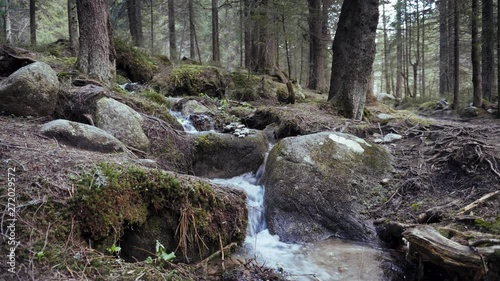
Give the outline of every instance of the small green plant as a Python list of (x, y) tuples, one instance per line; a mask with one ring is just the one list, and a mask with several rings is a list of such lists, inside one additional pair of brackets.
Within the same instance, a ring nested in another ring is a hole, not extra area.
[(175, 254), (174, 252), (168, 253), (167, 252), (165, 247), (157, 240), (156, 239), (156, 244), (155, 248), (156, 254), (155, 252), (156, 258), (153, 258), (149, 256), (145, 261), (145, 263), (149, 264), (153, 264), (153, 263), (161, 265), (174, 259), (175, 258)]
[(37, 260), (38, 261), (40, 262), (41, 261), (45, 258), (45, 254), (43, 250), (39, 251), (35, 254), (35, 256)]
[(120, 250), (121, 252), (121, 247), (117, 246), (114, 242), (113, 245), (109, 248), (106, 250), (112, 255), (114, 255), (119, 256)]
[(424, 202), (415, 202), (417, 203), (412, 203), (411, 206), (412, 209), (416, 211), (420, 209), (422, 207), (423, 203)]

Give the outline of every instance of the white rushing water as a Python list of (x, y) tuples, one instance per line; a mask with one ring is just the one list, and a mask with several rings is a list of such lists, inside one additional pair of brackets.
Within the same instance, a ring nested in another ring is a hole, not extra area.
[(196, 128), (193, 125), (189, 117), (183, 116), (180, 112), (169, 110), (169, 113), (174, 117), (175, 117), (178, 122), (183, 126), (184, 130), (185, 131), (189, 133), (193, 133), (197, 132)]
[(229, 179), (214, 179), (214, 183), (230, 186), (236, 189), (243, 190), (247, 195), (247, 204), (249, 212), (247, 236), (245, 240), (243, 249), (237, 254), (239, 258), (255, 258), (258, 263), (283, 272), (288, 280), (319, 280), (372, 281), (383, 280), (383, 273), (380, 267), (382, 251), (364, 245), (333, 239), (303, 245), (286, 243), (282, 242), (277, 235), (271, 235), (267, 227), (264, 214), (264, 187), (258, 184), (258, 179), (263, 172), (262, 167), (256, 175), (249, 173)]

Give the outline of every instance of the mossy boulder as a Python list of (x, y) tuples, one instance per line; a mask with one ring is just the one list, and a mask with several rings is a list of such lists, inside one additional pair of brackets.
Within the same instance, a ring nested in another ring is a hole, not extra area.
[(125, 144), (138, 149), (144, 150), (148, 150), (150, 143), (142, 128), (143, 117), (128, 106), (113, 99), (105, 97), (97, 100), (95, 116), (96, 126), (108, 132)]
[(43, 135), (56, 139), (60, 142), (65, 143), (78, 148), (106, 153), (126, 151), (126, 147), (117, 139), (105, 131), (96, 127), (80, 123), (59, 119), (50, 122), (43, 125), (40, 131)]
[(334, 132), (325, 132), (315, 134), (283, 139), (274, 146), (268, 158), (262, 183), (266, 186), (265, 204), (267, 221), (271, 232), (287, 242), (311, 242), (332, 236), (361, 241), (369, 241), (375, 237), (374, 229), (366, 213), (367, 205), (380, 203), (380, 180), (391, 171), (391, 157), (385, 149), (379, 146), (365, 141), (352, 135)]
[(268, 142), (266, 136), (260, 131), (255, 131), (255, 133), (243, 138), (237, 137), (231, 134), (209, 133), (204, 133), (193, 136), (194, 140), (194, 151), (193, 170), (195, 175), (210, 178), (229, 178), (240, 175), (247, 172), (256, 172), (263, 162), (268, 148)]
[(19, 69), (13, 73), (6, 79), (0, 82), (0, 112), (7, 114), (11, 114), (19, 116), (49, 116), (53, 114), (55, 110), (57, 101), (57, 94), (59, 90), (59, 81), (55, 72), (48, 64), (41, 62), (35, 62)]
[(155, 76), (151, 83), (151, 84), (157, 91), (170, 96), (192, 96), (207, 95), (213, 97), (221, 97), (225, 96), (228, 83), (228, 77), (224, 70), (220, 68), (209, 66), (186, 64), (181, 64), (170, 70), (162, 72)]
[(72, 211), (79, 224), (81, 233), (93, 242), (96, 248), (103, 251), (114, 244), (122, 246), (121, 256), (130, 261), (144, 261), (149, 255), (154, 258), (156, 241), (164, 245), (167, 252), (175, 252), (175, 262), (195, 262), (205, 258), (220, 249), (221, 244), (241, 243), (245, 237), (247, 221), (247, 212), (244, 193), (215, 185), (201, 179), (158, 170), (147, 170), (133, 166), (126, 167), (102, 164), (92, 171), (88, 171), (78, 182), (75, 195), (72, 200)]
[(116, 65), (118, 70), (126, 75), (132, 82), (146, 83), (152, 80), (152, 79), (161, 69), (171, 65), (170, 61), (165, 57), (154, 57), (150, 55), (144, 50), (140, 48), (132, 46), (118, 39), (114, 39), (114, 43), (116, 54)]

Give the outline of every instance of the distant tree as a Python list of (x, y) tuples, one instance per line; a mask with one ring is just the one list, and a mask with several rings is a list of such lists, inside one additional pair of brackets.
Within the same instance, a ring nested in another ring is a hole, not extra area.
[(77, 11), (76, 0), (69, 0), (67, 1), (68, 7), (68, 22), (69, 38), (71, 51), (73, 55), (76, 55), (76, 51), (78, 48), (78, 23), (77, 16), (78, 18)]
[(454, 56), (453, 65), (454, 69), (453, 70), (454, 77), (453, 82), (453, 109), (458, 110), (460, 105), (459, 90), (460, 77), (459, 74), (459, 63), (460, 65), (459, 56), (459, 43), (460, 39), (459, 28), (459, 19), (458, 0), (452, 0), (453, 6), (453, 32), (454, 35), (453, 40), (453, 58)]
[(397, 63), (396, 70), (396, 85), (395, 94), (396, 98), (402, 98), (402, 89), (403, 67), (403, 49), (402, 26), (402, 4), (401, 0), (398, 0), (396, 4), (396, 38), (395, 38), (397, 46), (396, 65)]
[(114, 59), (114, 49), (111, 38), (111, 26), (109, 16), (108, 8), (105, 0), (78, 0), (77, 3), (80, 37), (79, 39), (80, 45), (77, 63), (77, 68), (88, 75), (92, 78), (108, 83), (113, 79), (113, 68), (112, 59)]
[(379, 15), (378, 10), (379, 0), (350, 0), (343, 3), (336, 33), (333, 42), (333, 58), (330, 88), (328, 99), (334, 103), (338, 108), (340, 113), (349, 118), (360, 120), (362, 119), (366, 100), (367, 89), (372, 71), (372, 66), (375, 54), (375, 39)]
[(471, 28), (472, 39), (471, 42), (471, 52), (472, 72), (473, 94), (473, 105), (477, 107), (481, 107), (482, 105), (481, 73), (480, 64), (479, 42), (478, 35), (478, 27), (479, 15), (478, 0), (472, 0), (471, 7), (472, 7)]
[(218, 11), (219, 13), (218, 1), (216, 0), (212, 0), (212, 58), (214, 62), (220, 62), (220, 54), (219, 35), (219, 20)]
[(4, 5), (3, 18), (4, 33), (5, 37), (4, 39), (5, 43), (10, 44), (12, 43), (12, 30), (10, 12), (10, 4), (11, 0), (6, 0)]
[(127, 0), (126, 5), (127, 3), (127, 10), (128, 14), (129, 26), (130, 31), (134, 45), (141, 47), (144, 43), (144, 39), (142, 25), (141, 4), (141, 0)]
[(383, 68), (385, 84), (385, 89), (386, 93), (391, 94), (391, 88), (390, 67), (389, 59), (390, 55), (390, 49), (388, 36), (387, 25), (386, 8), (385, 4), (388, 2), (385, 0), (382, 1), (383, 17), (383, 37), (384, 47), (383, 51), (384, 57)]
[(453, 72), (451, 68), (452, 63), (453, 59), (450, 43), (450, 39), (453, 38), (453, 28), (451, 19), (453, 14), (450, 8), (450, 4), (452, 0), (441, 0), (438, 2), (439, 12), (439, 80), (439, 94), (442, 98), (447, 94), (451, 93), (452, 83), (452, 74)]
[(482, 56), (482, 89), (484, 98), (491, 101), (493, 90), (494, 62), (494, 56), (493, 52), (494, 48), (494, 37), (493, 4), (493, 0), (482, 0)]
[(30, 38), (31, 46), (34, 47), (37, 45), (37, 33), (36, 28), (37, 30), (36, 15), (36, 0), (31, 0), (29, 1), (30, 5), (29, 12), (30, 10)]
[(308, 16), (309, 34), (310, 39), (309, 58), (310, 67), (309, 74), (309, 82), (308, 87), (312, 89), (326, 90), (325, 64), (326, 46), (326, 39), (328, 35), (328, 14), (331, 3), (331, 0), (307, 0), (309, 12)]
[(175, 9), (174, 0), (168, 0), (168, 20), (169, 40), (170, 56), (171, 60), (177, 60), (178, 56), (177, 54), (176, 39), (175, 18)]
[[(497, 92), (498, 90), (497, 97), (497, 107), (500, 105), (500, 29), (498, 25), (498, 23), (497, 25)], [(497, 22), (500, 23), (500, 5), (497, 5)], [(497, 118), (500, 118), (500, 108), (497, 108), (497, 113)]]
[(190, 36), (189, 40), (190, 44), (190, 58), (195, 61), (195, 24), (194, 13), (193, 0), (188, 0), (188, 11)]

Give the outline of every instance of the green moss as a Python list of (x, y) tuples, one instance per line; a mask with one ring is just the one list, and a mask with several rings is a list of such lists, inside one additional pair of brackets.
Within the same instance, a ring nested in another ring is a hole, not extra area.
[(143, 96), (150, 101), (151, 101), (160, 105), (164, 105), (168, 107), (170, 107), (170, 105), (163, 95), (160, 94), (153, 90), (148, 88), (140, 93), (141, 96)]
[(427, 101), (419, 105), (419, 110), (424, 111), (434, 110), (436, 105), (436, 101), (434, 100), (430, 100), (432, 101)]
[(481, 226), (479, 227), (483, 228), (489, 232), (496, 234), (500, 234), (500, 217), (496, 217), (495, 221), (493, 222), (487, 221), (480, 219), (476, 219), (475, 221), (476, 225)]
[(288, 91), (286, 87), (285, 86), (281, 86), (277, 88), (276, 93), (278, 100), (279, 101), (283, 103), (289, 102), (288, 101)]
[(132, 46), (121, 40), (114, 38), (114, 45), (116, 52), (116, 60), (117, 68), (125, 73), (129, 79), (135, 82), (145, 83), (150, 81), (153, 77), (160, 69), (160, 65), (166, 65), (163, 61), (158, 59), (156, 60), (145, 51), (139, 48)]
[(197, 137), (194, 142), (196, 149), (200, 151), (204, 151), (206, 152), (219, 150), (220, 148), (224, 146), (224, 143), (216, 135), (209, 133), (210, 134), (201, 135), (197, 136)]

